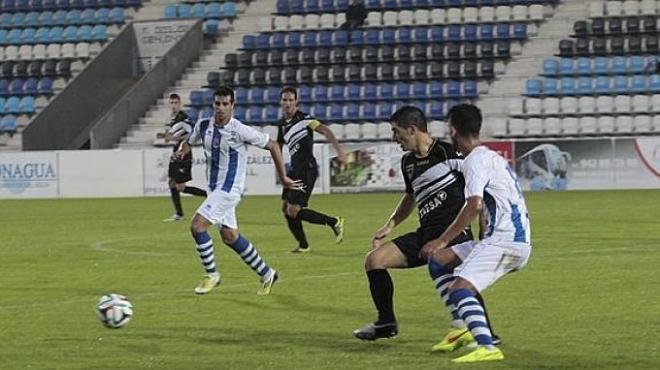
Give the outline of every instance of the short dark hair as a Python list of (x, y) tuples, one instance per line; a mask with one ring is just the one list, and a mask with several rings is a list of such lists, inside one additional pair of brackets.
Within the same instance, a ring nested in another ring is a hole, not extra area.
[(230, 87), (225, 85), (217, 88), (214, 93), (214, 96), (229, 96), (230, 98), (231, 103), (234, 103), (235, 97), (234, 90)]
[(480, 109), (474, 105), (470, 104), (459, 104), (450, 109), (447, 115), (447, 120), (460, 136), (478, 137), (479, 135), (482, 123), (482, 115)]
[(169, 95), (169, 99), (172, 100), (177, 100), (181, 101), (181, 99), (179, 95), (175, 93), (173, 93)]
[(298, 98), (297, 91), (294, 87), (290, 86), (285, 86), (281, 89), (280, 94), (280, 99), (285, 93), (289, 93), (293, 94), (295, 99), (297, 100)]
[(399, 126), (403, 128), (407, 128), (411, 126), (416, 126), (421, 132), (427, 132), (427, 121), (424, 112), (420, 109), (414, 106), (405, 106), (398, 109), (390, 118), (390, 122), (395, 123)]

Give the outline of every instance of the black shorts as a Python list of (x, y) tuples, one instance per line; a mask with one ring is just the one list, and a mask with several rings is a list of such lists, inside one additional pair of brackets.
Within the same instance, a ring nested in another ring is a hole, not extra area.
[[(419, 253), (426, 242), (441, 236), (442, 232), (438, 232), (434, 234), (424, 233), (419, 230), (408, 233), (398, 237), (391, 241), (400, 249), (406, 258), (407, 264), (409, 268), (416, 267), (427, 264), (427, 261), (419, 258)], [(472, 232), (469, 230), (462, 233), (450, 243), (450, 246), (467, 241), (473, 240)]]
[(318, 169), (316, 165), (310, 165), (309, 167), (301, 169), (295, 169), (286, 175), (293, 180), (302, 180), (304, 191), (287, 189), (283, 189), (281, 199), (292, 205), (297, 205), (301, 207), (307, 207), (309, 199), (312, 193), (318, 174)]
[(192, 159), (187, 159), (185, 158), (181, 160), (171, 160), (169, 164), (168, 173), (169, 178), (174, 179), (175, 183), (179, 184), (188, 182), (192, 180)]

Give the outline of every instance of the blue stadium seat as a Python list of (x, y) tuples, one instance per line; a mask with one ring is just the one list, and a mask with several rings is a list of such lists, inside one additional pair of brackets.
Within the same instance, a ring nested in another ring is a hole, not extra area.
[(51, 95), (54, 93), (53, 80), (52, 78), (48, 77), (44, 77), (39, 81), (38, 90), (39, 94), (44, 95)]
[(444, 116), (444, 103), (441, 101), (435, 100), (431, 100), (431, 103), (429, 107), (426, 111), (427, 114), (429, 118), (443, 118)]
[(70, 1), (68, 0), (57, 0), (57, 9), (67, 10), (70, 9)]
[(85, 7), (84, 0), (70, 0), (70, 7), (74, 9), (84, 9)]
[(345, 100), (345, 87), (342, 85), (332, 85), (330, 88), (330, 99), (333, 101), (341, 101)]
[(32, 96), (25, 96), (20, 100), (18, 108), (19, 112), (26, 113), (30, 114), (35, 112), (35, 98)]
[[(561, 94), (564, 95), (574, 95), (576, 92), (575, 79), (570, 77), (565, 77), (561, 79)], [(544, 88), (544, 93), (549, 94), (549, 92), (545, 89)]]
[(479, 36), (481, 40), (491, 40), (495, 37), (493, 37), (494, 31), (494, 26), (490, 24), (481, 24), (479, 30)]
[(399, 43), (410, 43), (412, 40), (412, 31), (410, 27), (399, 27), (398, 32), (397, 39)]
[(112, 5), (112, 1), (108, 0), (103, 0), (106, 4), (101, 4), (100, 2), (101, 0), (84, 0), (84, 7), (86, 8), (90, 8), (94, 9), (100, 7), (105, 7), (103, 6), (111, 7)]
[(327, 101), (328, 99), (328, 90), (326, 86), (320, 85), (318, 85), (313, 88), (313, 97), (315, 101)]
[[(205, 13), (206, 7), (204, 3), (196, 3), (192, 6), (188, 5), (189, 9), (188, 13), (186, 17), (200, 18), (204, 18), (205, 17)], [(184, 4), (180, 4), (178, 10), (178, 17), (181, 18), (183, 17), (181, 10), (181, 5), (185, 5)]]
[(54, 25), (53, 15), (55, 15), (50, 11), (45, 11), (41, 13), (40, 12), (38, 23), (43, 26), (47, 26)]
[[(4, 97), (0, 97), (0, 113), (1, 115), (4, 111), (4, 107), (6, 99)], [(1, 120), (0, 123), (0, 133), (3, 132), (3, 128)]]
[(444, 27), (440, 26), (432, 26), (430, 29), (430, 41), (433, 42), (440, 42), (444, 41), (444, 31), (445, 33)]
[(644, 73), (645, 69), (645, 65), (644, 58), (641, 56), (636, 55), (634, 56), (629, 57), (628, 62), (628, 72), (631, 73)]
[(274, 105), (271, 105), (266, 108), (265, 117), (265, 121), (269, 123), (274, 123), (278, 121), (279, 119), (279, 111), (278, 106)]
[(412, 92), (412, 96), (416, 98), (424, 98), (428, 96), (427, 90), (428, 84), (425, 82), (415, 82), (413, 83)]
[(246, 108), (242, 106), (236, 106), (234, 110), (234, 117), (240, 121), (244, 122), (246, 118)]
[(559, 71), (560, 75), (566, 76), (569, 75), (573, 75), (574, 73), (574, 63), (573, 59), (569, 58), (561, 58), (559, 64)]
[(551, 77), (558, 75), (559, 69), (559, 63), (554, 59), (544, 59), (543, 62), (542, 67), (542, 71), (543, 75)]
[[(177, 5), (175, 4), (167, 4), (164, 9), (164, 17), (167, 19), (176, 19), (178, 16)], [(109, 19), (109, 9), (108, 11), (108, 21)]]
[(86, 41), (88, 42), (93, 41), (92, 27), (88, 25), (83, 25), (78, 28), (77, 40), (80, 41)]
[(3, 28), (8, 28), (12, 27), (12, 14), (10, 13), (1, 13), (0, 16), (0, 27)]
[[(286, 42), (286, 46), (290, 48), (297, 48), (301, 46), (301, 39), (302, 33), (300, 32), (288, 32), (287, 35)], [(278, 41), (278, 43), (274, 45), (276, 48), (279, 43)]]
[(600, 76), (598, 78), (597, 76), (595, 83), (594, 92), (597, 94), (606, 94), (610, 93), (610, 77)]
[(405, 82), (398, 82), (396, 86), (396, 95), (398, 99), (405, 99), (403, 100), (410, 98), (411, 94), (411, 87), (409, 83)]
[(205, 106), (209, 106), (213, 105), (214, 97), (214, 91), (210, 89), (204, 89), (206, 90), (202, 90), (202, 104)]
[(382, 44), (394, 44), (396, 41), (396, 30), (393, 28), (384, 28), (382, 31)]
[[(2, 125), (2, 132), (5, 133), (11, 134), (15, 133), (17, 124), (16, 123), (16, 117), (13, 115), (7, 115), (1, 118), (3, 119), (0, 122), (1, 127)], [(7, 111), (6, 104), (5, 106), (5, 111)]]
[(394, 97), (394, 88), (395, 88), (394, 84), (390, 83), (383, 83), (381, 84), (380, 85), (380, 91), (379, 98), (382, 99), (393, 99)]
[(222, 8), (221, 15), (222, 13), (222, 18), (235, 18), (238, 13), (236, 9), (236, 3), (229, 2), (225, 2), (227, 3), (222, 4)]
[(35, 34), (35, 42), (44, 44), (49, 42), (49, 35), (50, 29), (46, 27), (41, 27), (39, 28), (38, 28)]
[(67, 25), (77, 25), (82, 23), (81, 20), (81, 13), (79, 10), (75, 9), (74, 10), (70, 10), (66, 15), (66, 21), (65, 21)]
[(360, 45), (364, 43), (364, 32), (361, 30), (352, 30), (349, 37), (351, 46), (352, 45)]
[(497, 39), (504, 40), (506, 40), (510, 38), (510, 25), (505, 23), (498, 23), (496, 27), (496, 32)]
[(461, 32), (461, 26), (455, 25), (451, 25), (448, 27), (447, 34), (447, 40), (457, 42), (455, 41), (460, 41), (462, 37)]
[(208, 117), (212, 117), (214, 113), (213, 110), (213, 108), (209, 107), (204, 107), (202, 108), (201, 108), (199, 113), (199, 117), (204, 118)]
[(205, 21), (204, 26), (204, 30), (205, 34), (210, 35), (218, 35), (220, 31), (220, 23), (218, 19), (209, 19)]
[(128, 5), (130, 7), (137, 8), (142, 6), (142, 0), (126, 0), (126, 5)]
[(528, 95), (532, 96), (536, 96), (542, 94), (542, 91), (543, 81), (539, 79), (528, 79), (526, 82), (525, 94)]
[[(270, 48), (271, 44), (270, 45), (271, 35), (264, 33), (257, 35), (256, 42), (256, 48), (259, 49), (265, 49)], [(284, 46), (284, 41), (282, 38), (282, 46)]]
[[(35, 27), (39, 26), (39, 19), (40, 13), (32, 11), (34, 12), (31, 12), (27, 13), (24, 19), (24, 23), (23, 24), (28, 27)], [(1, 19), (0, 22), (1, 24)]]
[(414, 7), (421, 8), (425, 8), (430, 6), (430, 1), (428, 0), (414, 0)]
[(105, 25), (100, 24), (93, 27), (92, 32), (93, 39), (96, 41), (106, 41), (108, 37), (107, 32), (107, 26)]
[(467, 98), (476, 98), (478, 95), (478, 85), (476, 81), (470, 80), (465, 80), (467, 81), (463, 81), (463, 96)]
[(249, 101), (249, 93), (250, 91), (245, 87), (237, 87), (235, 91), (235, 97), (237, 104), (244, 104)]
[(367, 120), (373, 121), (377, 118), (376, 109), (376, 105), (373, 103), (364, 103), (363, 108), (361, 116), (362, 119)]
[(0, 29), (0, 45), (6, 45), (8, 42), (7, 38), (8, 32), (6, 29)]
[(325, 30), (326, 31), (320, 31), (318, 37), (318, 45), (321, 47), (328, 47), (332, 46), (333, 42), (333, 33), (334, 32)]
[(378, 29), (371, 28), (366, 31), (366, 43), (372, 45), (376, 45), (381, 43), (381, 39), (380, 41), (381, 35), (380, 30)]
[(109, 16), (112, 23), (120, 24), (124, 24), (125, 18), (124, 9), (122, 8), (116, 7), (112, 9), (111, 10)]
[[(177, 7), (177, 18), (190, 18), (192, 17), (191, 12), (191, 5), (189, 4), (178, 4)], [(195, 4), (196, 6), (198, 5), (202, 5), (202, 10), (204, 5), (200, 4)]]
[(513, 37), (516, 39), (522, 40), (527, 38), (527, 24), (523, 23), (515, 23), (513, 27)]
[(351, 103), (347, 105), (345, 117), (344, 118), (348, 120), (355, 121), (359, 119), (360, 115), (360, 106), (356, 104)]
[(6, 79), (0, 79), (0, 96), (8, 96), (9, 94), (9, 81)]
[(220, 19), (222, 16), (222, 8), (220, 4), (218, 3), (211, 3), (207, 5), (206, 6), (204, 12), (205, 17), (207, 18), (211, 18)]
[(609, 58), (605, 57), (597, 57), (596, 59), (595, 57), (593, 71), (596, 74), (602, 75), (610, 73), (609, 72)]
[(419, 43), (427, 43), (429, 40), (428, 31), (430, 30), (426, 27), (414, 27), (412, 31), (412, 38), (414, 42)]
[(15, 3), (15, 7), (16, 11), (25, 12), (30, 11), (31, 9), (29, 0), (16, 0)]
[(348, 7), (349, 3), (349, 0), (336, 0), (336, 5), (335, 7), (337, 11), (342, 12), (346, 11)]
[(448, 7), (460, 7), (463, 5), (461, 0), (446, 0), (445, 2)]
[(649, 89), (651, 92), (656, 93), (660, 93), (660, 75), (656, 74), (654, 74), (650, 76)]
[(306, 85), (301, 85), (298, 90), (299, 96), (299, 101), (304, 102), (308, 102), (312, 101), (312, 89), (310, 86)]
[(578, 75), (589, 75), (592, 73), (591, 58), (582, 57), (577, 60), (576, 67), (576, 71)]
[(17, 44), (21, 43), (21, 35), (22, 33), (20, 29), (18, 29), (14, 28), (9, 31), (7, 37), (7, 42), (10, 44)]
[(288, 14), (289, 12), (289, 1), (287, 0), (277, 0), (276, 7), (277, 13), (284, 14)]
[(270, 44), (270, 47), (277, 48), (284, 48), (286, 45), (287, 37), (287, 33), (283, 32), (273, 33)]
[(348, 100), (350, 100), (354, 101), (358, 99), (360, 99), (360, 89), (361, 91), (360, 85), (356, 84), (352, 83), (354, 84), (349, 84), (347, 88), (347, 96)]
[(20, 99), (21, 98), (14, 96), (8, 98), (5, 104), (5, 113), (19, 113), (19, 109)]
[(193, 90), (192, 92), (191, 90), (189, 97), (191, 106), (202, 106), (203, 104), (203, 91), (201, 90)]
[[(106, 8), (101, 8), (96, 11), (95, 15), (96, 21), (95, 23), (111, 23), (110, 20), (110, 9)], [(176, 8), (174, 8), (174, 17), (176, 17)], [(173, 19), (166, 15), (165, 17), (169, 19)]]
[(642, 75), (634, 75), (631, 80), (630, 91), (638, 93), (642, 93), (647, 92), (648, 89), (646, 76)]
[(379, 104), (379, 110), (378, 117), (383, 120), (389, 120), (389, 119), (394, 112), (394, 106), (391, 102), (384, 101)]
[(92, 24), (96, 23), (95, 9), (84, 9), (81, 13), (81, 23), (86, 24)]
[(24, 44), (34, 44), (35, 42), (35, 36), (36, 30), (33, 28), (25, 28), (21, 34), (21, 43)]
[(11, 26), (14, 27), (23, 27), (25, 18), (25, 13), (19, 12), (20, 13), (15, 13), (12, 15), (11, 22)]
[(2, 11), (5, 12), (14, 12), (15, 10), (15, 0), (3, 0), (2, 3)]
[(255, 87), (251, 89), (251, 91), (250, 98), (251, 102), (259, 104), (265, 102), (265, 91), (263, 88), (259, 87)]
[(550, 95), (556, 95), (558, 92), (558, 80), (556, 79), (550, 78), (546, 78), (543, 82), (543, 94)]
[(436, 81), (431, 81), (429, 91), (430, 97), (436, 98), (444, 95), (444, 87), (442, 82)]
[(445, 95), (450, 98), (457, 98), (461, 97), (461, 86), (460, 82), (456, 81), (447, 81), (446, 84), (446, 91)]
[(279, 87), (271, 86), (266, 88), (265, 92), (265, 96), (266, 102), (273, 103), (278, 103), (280, 100), (280, 91)]
[[(313, 116), (318, 119), (323, 120), (324, 120), (328, 118), (328, 110), (326, 105), (316, 105), (315, 107), (314, 105)], [(342, 110), (343, 110), (343, 106), (339, 105), (334, 105), (330, 108), (333, 110), (332, 113), (332, 119), (336, 119), (341, 117), (343, 113)], [(335, 108), (339, 109), (340, 114), (335, 114)]]
[(312, 48), (316, 47), (318, 38), (318, 32), (314, 31), (306, 31), (303, 33), (302, 42), (302, 46), (305, 47), (312, 47)]
[(368, 83), (363, 85), (363, 93), (362, 95), (364, 100), (374, 100), (378, 99), (378, 87), (376, 84), (372, 83)]
[(324, 13), (334, 13), (335, 11), (334, 1), (332, 0), (321, 0), (320, 5), (320, 11)]
[(627, 70), (626, 62), (626, 58), (622, 56), (617, 56), (612, 59), (612, 70), (614, 74), (622, 74), (620, 75), (626, 74)]
[(366, 6), (368, 9), (377, 10), (382, 8), (382, 5), (381, 0), (367, 0), (366, 2)]
[(263, 117), (264, 109), (261, 107), (257, 107), (253, 106), (247, 110), (247, 119), (248, 123), (246, 124), (258, 124), (264, 121)]
[(36, 95), (39, 93), (38, 86), (38, 81), (36, 78), (32, 77), (26, 80), (24, 86), (24, 93), (28, 95)]
[(468, 24), (463, 27), (463, 40), (465, 41), (474, 42), (478, 40), (478, 29), (477, 25), (472, 24)]
[(290, 12), (293, 14), (299, 14), (304, 12), (303, 1), (301, 0), (290, 0), (289, 4), (290, 8)]
[(397, 9), (398, 7), (398, 5), (397, 0), (382, 0), (383, 4), (383, 8), (388, 9)]
[(319, 0), (307, 0), (305, 5), (305, 9), (307, 13), (315, 13), (319, 12), (320, 9)]
[(339, 31), (335, 31), (334, 34), (333, 41), (333, 45), (340, 46), (347, 45), (349, 40), (348, 33), (349, 32), (341, 30)]
[(580, 77), (578, 80), (577, 91), (575, 92), (579, 95), (591, 95), (593, 92), (593, 79), (590, 77)]
[(30, 8), (35, 10), (37, 11), (41, 9), (48, 9), (44, 7), (44, 1), (42, 0), (30, 0)]
[(622, 94), (627, 93), (629, 89), (628, 86), (628, 78), (625, 76), (615, 76), (614, 81), (613, 92), (617, 93), (618, 94)]
[(77, 36), (78, 28), (75, 26), (67, 26), (64, 30), (63, 37), (64, 41), (73, 42), (77, 41)]
[(252, 49), (256, 48), (257, 44), (257, 39), (255, 36), (251, 35), (244, 35), (242, 41), (242, 47), (245, 49)]

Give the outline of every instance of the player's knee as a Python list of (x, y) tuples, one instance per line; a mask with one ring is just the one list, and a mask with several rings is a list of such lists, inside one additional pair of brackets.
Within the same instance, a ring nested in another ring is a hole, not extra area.
[(388, 267), (384, 258), (378, 252), (374, 250), (369, 252), (366, 257), (365, 262), (365, 270), (368, 271), (379, 269), (385, 269)]
[(470, 291), (473, 295), (478, 293), (475, 287), (468, 281), (460, 277), (457, 277), (451, 285), (449, 286), (448, 291), (450, 295), (455, 292), (466, 290)]
[(182, 192), (185, 188), (185, 183), (180, 184), (176, 183), (178, 184), (175, 184), (176, 189), (180, 192)]
[(226, 228), (221, 230), (220, 234), (224, 244), (228, 246), (232, 246), (235, 243), (239, 236), (239, 234), (237, 230), (229, 229)]
[(207, 230), (207, 226), (203, 224), (194, 222), (191, 225), (190, 229), (193, 234), (202, 233), (206, 231)]

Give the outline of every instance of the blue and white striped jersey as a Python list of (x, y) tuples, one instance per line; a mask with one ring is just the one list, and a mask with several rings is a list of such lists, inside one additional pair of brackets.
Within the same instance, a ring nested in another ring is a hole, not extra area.
[(247, 144), (263, 148), (268, 144), (269, 135), (258, 131), (233, 118), (223, 127), (214, 125), (215, 116), (200, 119), (195, 126), (188, 140), (191, 145), (201, 140), (204, 150), (206, 161), (208, 188), (212, 191), (219, 189), (227, 193), (242, 194), (245, 183), (247, 159)]
[(531, 233), (527, 207), (515, 173), (511, 168), (506, 160), (495, 152), (484, 146), (477, 146), (464, 159), (462, 169), (465, 179), (465, 199), (475, 196), (483, 197), (484, 206), (484, 214), (487, 224), (487, 229), (485, 237), (498, 241), (530, 244), (530, 237)]

